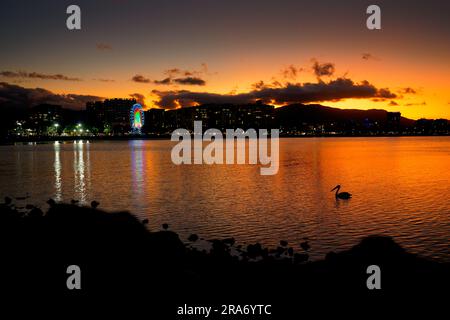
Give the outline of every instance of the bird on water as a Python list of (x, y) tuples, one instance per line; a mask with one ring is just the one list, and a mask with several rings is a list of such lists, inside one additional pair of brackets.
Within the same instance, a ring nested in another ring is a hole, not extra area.
[(337, 190), (336, 191), (335, 195), (336, 199), (349, 199), (353, 196), (349, 193), (347, 192), (339, 192), (341, 185), (338, 185), (332, 189), (331, 192), (335, 190)]

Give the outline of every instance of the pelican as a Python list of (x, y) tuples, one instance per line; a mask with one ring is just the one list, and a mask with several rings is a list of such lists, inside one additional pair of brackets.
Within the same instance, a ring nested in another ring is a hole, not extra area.
[(337, 190), (336, 191), (335, 195), (336, 199), (349, 199), (353, 196), (349, 193), (347, 192), (339, 192), (339, 191), (341, 187), (342, 186), (338, 185), (332, 189), (331, 192), (335, 190)]

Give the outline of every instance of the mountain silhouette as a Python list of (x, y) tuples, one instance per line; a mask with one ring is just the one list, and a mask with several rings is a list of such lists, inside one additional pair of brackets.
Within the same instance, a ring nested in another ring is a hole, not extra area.
[[(335, 122), (340, 123), (347, 123), (349, 122), (362, 123), (368, 120), (372, 122), (376, 122), (381, 125), (386, 125), (387, 119), (388, 111), (381, 109), (357, 110), (359, 109), (342, 109), (325, 106), (318, 104), (291, 104), (276, 109), (276, 112), (278, 120), (281, 124), (289, 127), (294, 125), (303, 123), (314, 124), (319, 124)], [(408, 127), (413, 125), (415, 121), (401, 116), (400, 125), (403, 127)]]

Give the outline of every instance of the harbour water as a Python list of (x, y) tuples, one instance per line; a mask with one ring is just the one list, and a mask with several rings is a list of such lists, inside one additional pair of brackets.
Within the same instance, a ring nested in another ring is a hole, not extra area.
[[(260, 175), (259, 165), (173, 165), (170, 155), (174, 143), (167, 140), (93, 141), (52, 142), (41, 144), (23, 144), (0, 146), (0, 196), (27, 197), (15, 201), (17, 206), (25, 206), (28, 202), (46, 208), (45, 202), (49, 197), (59, 201), (79, 200), (81, 204), (88, 204), (93, 200), (99, 201), (102, 209), (115, 211), (127, 210), (149, 220), (149, 229), (156, 230), (165, 222), (185, 239), (193, 232), (206, 239), (232, 237), (242, 244), (260, 242), (265, 245), (275, 247), (280, 240), (286, 240), (296, 248), (307, 237), (311, 247), (311, 257), (316, 260), (332, 250), (338, 251), (349, 248), (367, 235), (378, 234), (389, 235), (411, 252), (442, 261), (450, 261), (450, 137), (379, 137), (373, 138), (280, 138), (279, 172), (272, 176)], [(336, 200), (331, 189), (339, 184), (354, 197), (349, 200)]]

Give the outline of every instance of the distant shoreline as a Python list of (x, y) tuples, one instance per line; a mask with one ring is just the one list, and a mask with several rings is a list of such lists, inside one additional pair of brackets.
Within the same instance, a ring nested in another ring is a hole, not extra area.
[[(169, 135), (144, 135), (140, 136), (134, 135), (128, 136), (81, 136), (59, 137), (38, 137), (19, 139), (6, 139), (0, 140), (0, 145), (9, 145), (17, 143), (41, 143), (59, 141), (73, 141), (80, 140), (103, 141), (117, 141), (140, 140), (170, 140), (171, 136)], [(280, 138), (353, 138), (366, 138), (389, 137), (395, 138), (402, 137), (446, 137), (450, 136), (449, 134), (417, 135), (419, 134), (402, 134), (392, 135), (388, 134), (372, 135), (330, 135), (325, 134), (321, 135), (280, 135)]]

